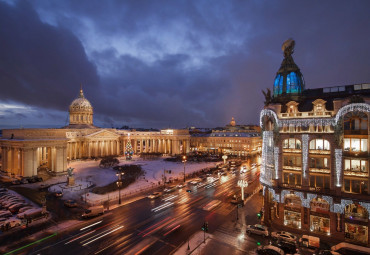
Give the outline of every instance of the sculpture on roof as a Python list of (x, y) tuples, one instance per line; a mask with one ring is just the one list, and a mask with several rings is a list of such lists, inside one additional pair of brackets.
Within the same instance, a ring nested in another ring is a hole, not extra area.
[(262, 94), (263, 93), (265, 98), (264, 105), (266, 106), (270, 104), (272, 100), (272, 98), (271, 91), (268, 87), (266, 92), (262, 90)]
[(282, 46), (282, 50), (284, 53), (284, 57), (286, 57), (291, 56), (294, 52), (295, 41), (292, 39), (290, 38), (284, 42)]

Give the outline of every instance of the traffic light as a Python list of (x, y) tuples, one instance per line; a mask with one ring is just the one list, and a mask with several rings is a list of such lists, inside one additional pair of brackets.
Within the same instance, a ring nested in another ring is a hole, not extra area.
[(202, 231), (208, 232), (208, 222), (204, 222), (203, 226), (202, 227)]
[(262, 217), (261, 213), (257, 213), (258, 220), (259, 219), (261, 219), (261, 215)]
[(257, 246), (260, 246), (262, 244), (259, 242), (257, 242)]

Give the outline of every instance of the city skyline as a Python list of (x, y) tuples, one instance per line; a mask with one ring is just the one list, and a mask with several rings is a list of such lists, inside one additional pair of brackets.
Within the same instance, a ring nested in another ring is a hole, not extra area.
[(0, 128), (31, 127), (63, 127), (68, 119), (68, 106), (77, 96), (82, 83), (85, 95), (94, 108), (94, 125), (108, 127), (183, 128), (187, 126), (208, 127), (225, 126), (234, 116), (237, 124), (258, 124), (258, 111), (263, 107), (263, 96), (261, 91), (272, 87), (275, 75), (284, 57), (279, 45), (289, 38), (296, 40), (296, 53), (292, 56), (304, 75), (307, 89), (370, 82), (368, 69), (370, 65), (368, 29), (370, 22), (367, 12), (370, 3), (365, 1), (328, 1), (318, 4), (285, 1), (277, 3), (265, 2), (255, 2), (219, 1), (211, 7), (207, 1), (116, 2), (111, 1), (104, 5), (99, 2), (88, 2), (0, 1), (0, 22), (7, 25), (0, 28), (0, 84), (2, 91), (0, 98)]

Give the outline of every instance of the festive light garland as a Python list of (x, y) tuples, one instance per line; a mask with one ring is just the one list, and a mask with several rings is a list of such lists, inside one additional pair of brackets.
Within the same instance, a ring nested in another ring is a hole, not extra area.
[(278, 117), (277, 116), (275, 112), (269, 109), (263, 109), (260, 114), (260, 127), (263, 127), (263, 118), (264, 116), (273, 117), (275, 120), (276, 124), (280, 126), (279, 123)]
[(308, 151), (309, 153), (308, 147), (309, 135), (305, 134), (303, 134), (302, 137), (302, 149), (303, 171), (303, 178), (306, 178), (307, 167), (308, 157)]
[(322, 196), (322, 199), (328, 202), (330, 206), (330, 211), (333, 212), (334, 210), (333, 198), (330, 196)]
[(342, 149), (335, 149), (335, 156), (336, 172), (337, 182), (336, 186), (339, 187), (343, 186), (342, 185), (341, 181), (342, 167)]
[(356, 111), (363, 112), (370, 112), (370, 105), (366, 103), (353, 103), (340, 108), (336, 115), (335, 120), (335, 124), (338, 124), (339, 119), (346, 114), (350, 112)]
[(261, 171), (260, 176), (260, 181), (265, 184), (271, 186), (272, 174), (274, 163), (274, 159), (273, 138), (273, 131), (263, 131), (262, 153)]
[(329, 125), (333, 126), (335, 123), (334, 118), (312, 118), (308, 119), (288, 119), (280, 120), (279, 123), (279, 127), (288, 126), (292, 125), (302, 127), (307, 127), (311, 125), (318, 126), (329, 126)]
[(275, 179), (279, 179), (278, 173), (279, 167), (279, 147), (274, 147), (274, 159), (275, 175)]
[(273, 200), (274, 201), (275, 201), (279, 203), (280, 203), (280, 195), (275, 193), (275, 190), (271, 188), (268, 188), (270, 194), (271, 192)]

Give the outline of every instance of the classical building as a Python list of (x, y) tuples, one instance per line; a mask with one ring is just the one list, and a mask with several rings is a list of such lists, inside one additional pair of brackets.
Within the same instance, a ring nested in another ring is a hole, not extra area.
[(234, 119), (225, 128), (214, 130), (209, 134), (201, 136), (190, 134), (189, 129), (166, 129), (158, 131), (141, 131), (100, 128), (93, 125), (93, 108), (91, 104), (85, 97), (81, 87), (79, 95), (71, 104), (69, 108), (69, 125), (58, 129), (10, 129), (2, 130), (2, 136), (0, 140), (1, 156), (1, 169), (14, 176), (32, 176), (39, 175), (42, 171), (53, 175), (66, 173), (68, 161), (82, 159), (123, 155), (129, 139), (135, 154), (148, 153), (160, 153), (166, 155), (172, 155), (185, 154), (191, 151), (202, 151), (243, 156), (256, 153), (261, 150), (259, 127), (236, 125)]
[(262, 159), (260, 181), (263, 186), (264, 196), (264, 222), (277, 228), (299, 233), (315, 235), (324, 238), (332, 238), (369, 246), (369, 212), (370, 208), (369, 183), (369, 136), (370, 84), (361, 84), (312, 89), (305, 89), (304, 79), (292, 56), (295, 41), (289, 41), (283, 44), (284, 59), (275, 79), (272, 96), (266, 95), (265, 107), (260, 114), (260, 123), (263, 138), (262, 147)]
[(144, 132), (112, 129), (98, 128), (93, 125), (93, 108), (90, 103), (84, 96), (82, 88), (79, 95), (71, 104), (69, 108), (69, 125), (65, 127), (57, 129), (7, 129), (2, 131), (2, 137), (0, 140), (2, 170), (7, 172), (11, 175), (20, 176), (33, 176), (38, 174), (42, 169), (52, 174), (56, 174), (65, 172), (67, 168), (67, 164), (69, 160), (83, 159), (107, 156), (112, 155), (123, 155), (128, 139), (130, 139), (135, 154), (154, 152), (171, 155), (187, 153), (190, 149), (190, 135), (188, 130), (175, 130), (171, 129), (154, 132)]
[(203, 132), (197, 132), (191, 131), (190, 151), (194, 151), (205, 152), (213, 154), (221, 154), (232, 155), (241, 157), (257, 155), (261, 153), (262, 143), (260, 133), (260, 127), (251, 125), (236, 125), (236, 121), (233, 117), (229, 124), (224, 127), (210, 130)]

